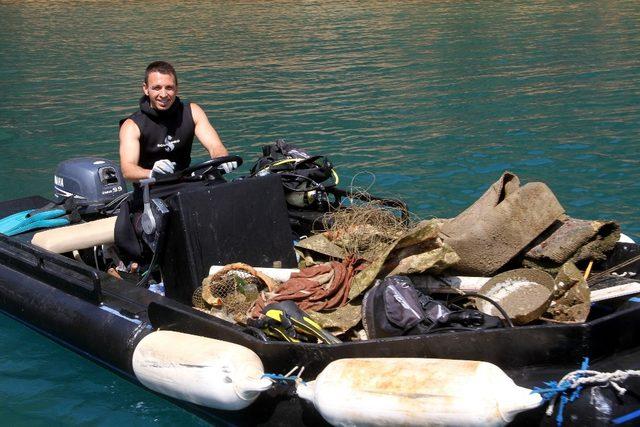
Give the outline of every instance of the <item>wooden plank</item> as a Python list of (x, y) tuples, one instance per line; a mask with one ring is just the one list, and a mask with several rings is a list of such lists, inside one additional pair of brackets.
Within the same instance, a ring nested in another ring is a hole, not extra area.
[(489, 277), (457, 276), (442, 276), (420, 275), (411, 276), (411, 278), (415, 286), (419, 288), (426, 288), (431, 292), (451, 293), (468, 292), (478, 292), (483, 285), (491, 278)]
[(640, 293), (640, 284), (638, 281), (629, 283), (591, 291), (591, 301), (596, 302)]

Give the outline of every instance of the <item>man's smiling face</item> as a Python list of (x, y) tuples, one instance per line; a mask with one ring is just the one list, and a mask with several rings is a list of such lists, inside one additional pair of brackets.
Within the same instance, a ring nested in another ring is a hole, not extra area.
[(174, 76), (171, 74), (164, 74), (156, 71), (148, 74), (147, 82), (143, 83), (143, 91), (149, 98), (151, 107), (158, 111), (167, 111), (173, 104), (177, 95), (178, 89)]

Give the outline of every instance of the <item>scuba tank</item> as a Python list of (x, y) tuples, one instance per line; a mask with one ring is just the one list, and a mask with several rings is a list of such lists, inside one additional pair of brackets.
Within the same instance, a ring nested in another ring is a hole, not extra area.
[(338, 176), (328, 158), (324, 156), (312, 156), (307, 152), (288, 143), (283, 139), (278, 139), (274, 144), (263, 146), (262, 150), (263, 154), (251, 168), (251, 176), (262, 176), (270, 174), (278, 174), (281, 178), (286, 200), (289, 206), (297, 208), (326, 210), (328, 206), (328, 198), (326, 189), (335, 187), (339, 182)]

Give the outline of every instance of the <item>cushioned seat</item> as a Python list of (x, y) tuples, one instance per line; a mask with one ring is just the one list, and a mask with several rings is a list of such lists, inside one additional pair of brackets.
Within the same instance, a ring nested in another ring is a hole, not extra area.
[(34, 234), (31, 243), (46, 250), (57, 253), (63, 253), (93, 247), (99, 245), (114, 243), (114, 235), (116, 216), (79, 224), (71, 225), (43, 231)]

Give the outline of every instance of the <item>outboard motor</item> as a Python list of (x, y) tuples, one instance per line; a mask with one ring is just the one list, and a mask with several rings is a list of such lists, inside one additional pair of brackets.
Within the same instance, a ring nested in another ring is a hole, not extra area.
[(106, 159), (105, 158), (75, 158), (61, 162), (57, 167), (54, 178), (54, 197), (56, 202), (60, 202), (69, 197), (73, 197), (76, 205), (82, 214), (94, 214), (99, 212), (115, 199), (127, 193), (126, 184), (119, 167), (113, 162)]

